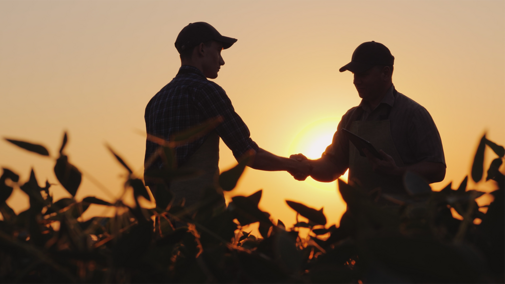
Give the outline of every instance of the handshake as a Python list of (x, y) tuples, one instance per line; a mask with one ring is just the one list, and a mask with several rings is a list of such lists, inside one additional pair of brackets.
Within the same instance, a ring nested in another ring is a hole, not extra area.
[(297, 161), (294, 163), (292, 163), (292, 167), (288, 171), (296, 180), (301, 181), (305, 180), (312, 172), (313, 168), (313, 166), (311, 162), (307, 157), (300, 153), (301, 154), (294, 154), (290, 156), (290, 160)]

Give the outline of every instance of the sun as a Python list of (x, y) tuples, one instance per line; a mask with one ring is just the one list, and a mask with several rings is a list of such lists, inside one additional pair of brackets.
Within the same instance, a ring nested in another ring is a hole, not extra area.
[[(310, 159), (319, 159), (325, 150), (332, 142), (333, 136), (336, 131), (340, 118), (332, 117), (317, 120), (309, 124), (300, 131), (295, 137), (289, 149), (292, 154), (301, 153)], [(335, 183), (324, 183), (318, 182), (310, 178), (305, 181), (316, 187), (334, 190), (335, 188)], [(340, 177), (347, 182), (347, 170), (346, 173)]]

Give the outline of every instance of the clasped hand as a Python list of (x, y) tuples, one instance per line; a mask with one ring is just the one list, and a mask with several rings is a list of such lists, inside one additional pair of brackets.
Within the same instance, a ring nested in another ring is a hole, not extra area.
[(295, 164), (296, 166), (294, 170), (287, 171), (297, 180), (302, 181), (306, 179), (310, 174), (312, 170), (312, 166), (309, 159), (307, 157), (300, 153), (301, 154), (294, 154), (290, 156), (290, 159), (297, 161), (296, 162)]

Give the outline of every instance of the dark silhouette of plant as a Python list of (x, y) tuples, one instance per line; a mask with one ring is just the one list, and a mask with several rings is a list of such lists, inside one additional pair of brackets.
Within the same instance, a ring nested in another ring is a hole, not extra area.
[[(289, 282), (317, 283), (440, 282), (503, 282), (504, 266), (504, 175), (499, 170), (504, 158), (504, 148), (488, 140), (483, 136), (475, 156), (471, 178), (478, 183), (484, 175), (484, 153), (487, 145), (499, 156), (489, 166), (486, 179), (496, 182), (497, 188), (493, 193), (494, 200), (483, 214), (474, 200), (485, 192), (467, 189), (467, 178), (454, 190), (451, 184), (435, 193), (423, 179), (409, 172), (404, 178), (410, 196), (383, 195), (398, 206), (382, 207), (375, 201), (380, 191), (350, 186), (339, 179), (339, 190), (348, 207), (338, 227), (328, 224), (322, 208), (318, 210), (294, 201), (285, 201), (298, 214), (293, 228), (287, 228), (281, 220), (274, 222), (268, 213), (258, 208), (262, 193), (261, 189), (250, 196), (235, 196), (227, 207), (219, 206), (220, 192), (233, 190), (251, 157), (247, 155), (233, 168), (222, 173), (214, 185), (204, 189), (204, 197), (200, 203), (190, 207), (184, 206), (184, 202), (175, 203), (166, 185), (172, 180), (199, 175), (196, 171), (178, 169), (175, 164), (174, 148), (212, 130), (221, 120), (216, 118), (165, 141), (156, 137), (147, 137), (161, 146), (151, 161), (160, 156), (164, 162), (163, 169), (145, 172), (145, 178), (157, 184), (152, 194), (156, 205), (153, 209), (140, 206), (139, 198), (151, 200), (151, 194), (141, 178), (137, 177), (125, 161), (108, 145), (110, 152), (126, 171), (125, 189), (132, 188), (136, 206), (128, 206), (120, 199), (110, 202), (89, 195), (80, 201), (74, 200), (84, 174), (71, 163), (64, 151), (68, 138), (65, 132), (58, 156), (53, 158), (45, 146), (11, 139), (6, 141), (24, 149), (55, 160), (54, 173), (60, 183), (73, 197), (53, 201), (48, 181), (41, 188), (32, 169), (28, 182), (21, 183), (17, 174), (5, 167), (0, 178), (0, 209), (3, 219), (0, 223), (0, 282), (118, 282), (122, 283), (149, 282), (220, 282), (224, 283)], [(16, 186), (29, 196), (30, 208), (18, 215), (5, 203)], [(113, 207), (116, 213), (114, 217), (94, 217), (86, 221), (79, 218), (91, 204)], [(243, 226), (259, 222), (260, 237), (244, 231)], [(464, 217), (462, 221), (452, 217), (451, 207)]]

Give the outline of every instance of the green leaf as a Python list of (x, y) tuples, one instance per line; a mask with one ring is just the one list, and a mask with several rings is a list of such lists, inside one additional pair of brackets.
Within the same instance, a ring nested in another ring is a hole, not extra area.
[(346, 183), (342, 180), (338, 178), (338, 188), (343, 200), (345, 201), (348, 207), (348, 208), (353, 207), (355, 207), (358, 203), (357, 193), (355, 189), (350, 185)]
[(150, 188), (156, 203), (156, 207), (159, 209), (164, 210), (162, 211), (166, 210), (171, 201), (173, 197), (173, 195), (169, 189), (163, 184), (156, 184), (154, 190), (151, 186)]
[(132, 174), (132, 170), (130, 168), (119, 155), (117, 155), (109, 145), (106, 145), (106, 146), (109, 150), (115, 157), (122, 166), (131, 174)]
[(431, 192), (431, 188), (427, 182), (420, 176), (419, 175), (409, 171), (405, 174), (404, 179), (404, 181), (407, 192), (411, 195), (414, 195), (427, 193)]
[(206, 228), (197, 227), (200, 234), (200, 240), (203, 247), (209, 247), (210, 244), (217, 244), (223, 242), (229, 243), (235, 235), (235, 231), (237, 228), (237, 224), (233, 222), (234, 217), (232, 212), (228, 210), (224, 210), (201, 225)]
[(89, 208), (90, 204), (91, 203), (83, 202), (78, 202), (73, 204), (72, 204), (69, 210), (70, 215), (75, 219), (76, 219), (79, 217)]
[(329, 232), (329, 230), (324, 228), (319, 228), (321, 229), (315, 229), (311, 231), (315, 233), (313, 234), (319, 235), (323, 235)]
[(188, 229), (185, 227), (181, 227), (183, 228), (178, 228), (170, 234), (167, 235), (156, 241), (156, 246), (160, 246), (171, 245), (175, 244), (181, 241), (188, 232)]
[(295, 282), (293, 281), (288, 281), (285, 276), (281, 269), (276, 265), (270, 259), (259, 254), (249, 253), (245, 251), (237, 251), (237, 255), (238, 263), (244, 271), (248, 278), (246, 278), (248, 282), (255, 283), (284, 283)]
[(7, 222), (12, 222), (15, 220), (16, 214), (14, 210), (10, 207), (9, 208), (8, 204), (4, 202), (5, 203), (0, 203), (0, 212), (2, 215), (3, 216), (3, 220)]
[(294, 210), (302, 216), (315, 223), (316, 224), (325, 225), (327, 222), (326, 218), (323, 212), (323, 208), (319, 209), (321, 210), (316, 210), (312, 208), (308, 207), (303, 204), (297, 202), (286, 200), (286, 203)]
[(278, 220), (277, 227), (282, 228), (280, 229), (286, 230), (286, 227), (284, 223), (279, 219)]
[(306, 222), (299, 222), (295, 224), (294, 227), (310, 228), (312, 226)]
[(498, 177), (499, 169), (503, 162), (501, 158), (497, 158), (493, 160), (487, 172), (487, 174), (486, 181), (492, 179), (494, 179), (497, 175)]
[(181, 132), (174, 135), (169, 139), (170, 145), (174, 148), (180, 146), (185, 145), (202, 137), (206, 134), (212, 130), (224, 120), (221, 116), (217, 116), (219, 117), (212, 118), (200, 124)]
[(483, 173), (484, 154), (486, 142), (486, 136), (485, 133), (481, 139), (476, 152), (475, 155), (472, 167), (471, 175), (474, 182), (478, 182), (482, 179)]
[(9, 179), (14, 182), (18, 182), (19, 180), (19, 176), (10, 170), (5, 168), (3, 168), (3, 172), (1, 177), (0, 178), (0, 204), (4, 203), (10, 196), (12, 194), (13, 188), (14, 187), (9, 186), (4, 182), (8, 179)]
[(296, 239), (286, 231), (280, 230), (275, 236), (274, 250), (277, 257), (280, 260), (281, 266), (289, 272), (289, 274), (299, 274), (301, 267), (303, 258), (302, 257), (302, 252), (297, 249), (296, 243)]
[(461, 183), (457, 190), (457, 192), (462, 193), (466, 191), (468, 181), (468, 177), (469, 176), (465, 177), (463, 181)]
[(28, 196), (29, 197), (30, 207), (31, 212), (35, 212), (39, 213), (45, 205), (45, 201), (42, 196), (41, 193), (42, 188), (39, 185), (37, 180), (33, 168), (31, 171), (29, 180), (24, 184), (20, 187)]
[(73, 204), (77, 202), (76, 201), (74, 198), (62, 198), (52, 204), (51, 205), (46, 211), (44, 214), (44, 215), (48, 215), (52, 213), (59, 212)]
[(28, 142), (5, 138), (7, 141), (19, 147), (32, 152), (39, 154), (43, 156), (49, 156), (49, 152), (48, 151), (44, 146), (37, 144), (30, 143)]
[(92, 197), (86, 197), (81, 201), (84, 203), (88, 203), (100, 205), (112, 206), (112, 204), (108, 202), (101, 199), (99, 199), (95, 197), (91, 196)]
[(505, 155), (505, 148), (502, 146), (498, 145), (491, 141), (486, 139), (485, 144), (490, 147), (500, 158), (503, 158)]
[[(360, 247), (361, 255), (359, 256), (373, 261), (370, 265), (393, 268), (396, 273), (407, 276), (411, 279), (415, 279), (416, 283), (477, 283), (484, 274), (479, 275), (479, 269), (477, 265), (484, 260), (476, 253), (469, 249), (465, 251), (472, 254), (470, 257), (465, 257), (462, 253), (463, 247), (452, 246), (443, 244), (435, 239), (423, 238), (408, 238), (397, 236), (393, 237), (377, 237), (365, 239)], [(383, 282), (394, 282), (396, 278), (392, 277)], [(370, 278), (369, 282), (377, 282)]]
[(260, 222), (272, 225), (272, 223), (269, 218), (265, 214), (265, 212), (261, 211), (254, 202), (247, 197), (241, 196), (232, 197), (233, 205), (232, 207), (234, 212), (236, 213), (236, 217), (242, 226), (249, 224), (259, 221)]
[(259, 190), (246, 198), (250, 199), (249, 200), (258, 206), (261, 199), (262, 194), (262, 190)]
[(447, 186), (442, 189), (441, 192), (448, 193), (452, 192), (452, 182), (450, 182)]
[(220, 174), (218, 182), (221, 188), (225, 191), (230, 191), (236, 187), (237, 183), (241, 176), (245, 168), (251, 160), (253, 155), (253, 151), (248, 151), (236, 166)]
[(60, 156), (62, 154), (65, 147), (68, 141), (67, 133), (65, 131), (64, 134), (61, 147), (60, 148), (59, 152)]
[(113, 266), (124, 267), (133, 267), (137, 266), (141, 259), (141, 257), (147, 250), (152, 240), (153, 230), (153, 223), (140, 223), (132, 227), (129, 232), (121, 235), (112, 250), (112, 258), (114, 262)]
[(129, 179), (127, 183), (127, 184), (133, 188), (134, 193), (135, 197), (141, 196), (145, 198), (145, 199), (149, 201), (151, 200), (148, 192), (142, 181), (142, 180), (135, 178), (133, 179)]
[(54, 168), (54, 172), (58, 180), (65, 189), (73, 196), (75, 196), (82, 180), (82, 175), (80, 171), (73, 165), (68, 162), (68, 157), (62, 154), (57, 160), (56, 164)]

